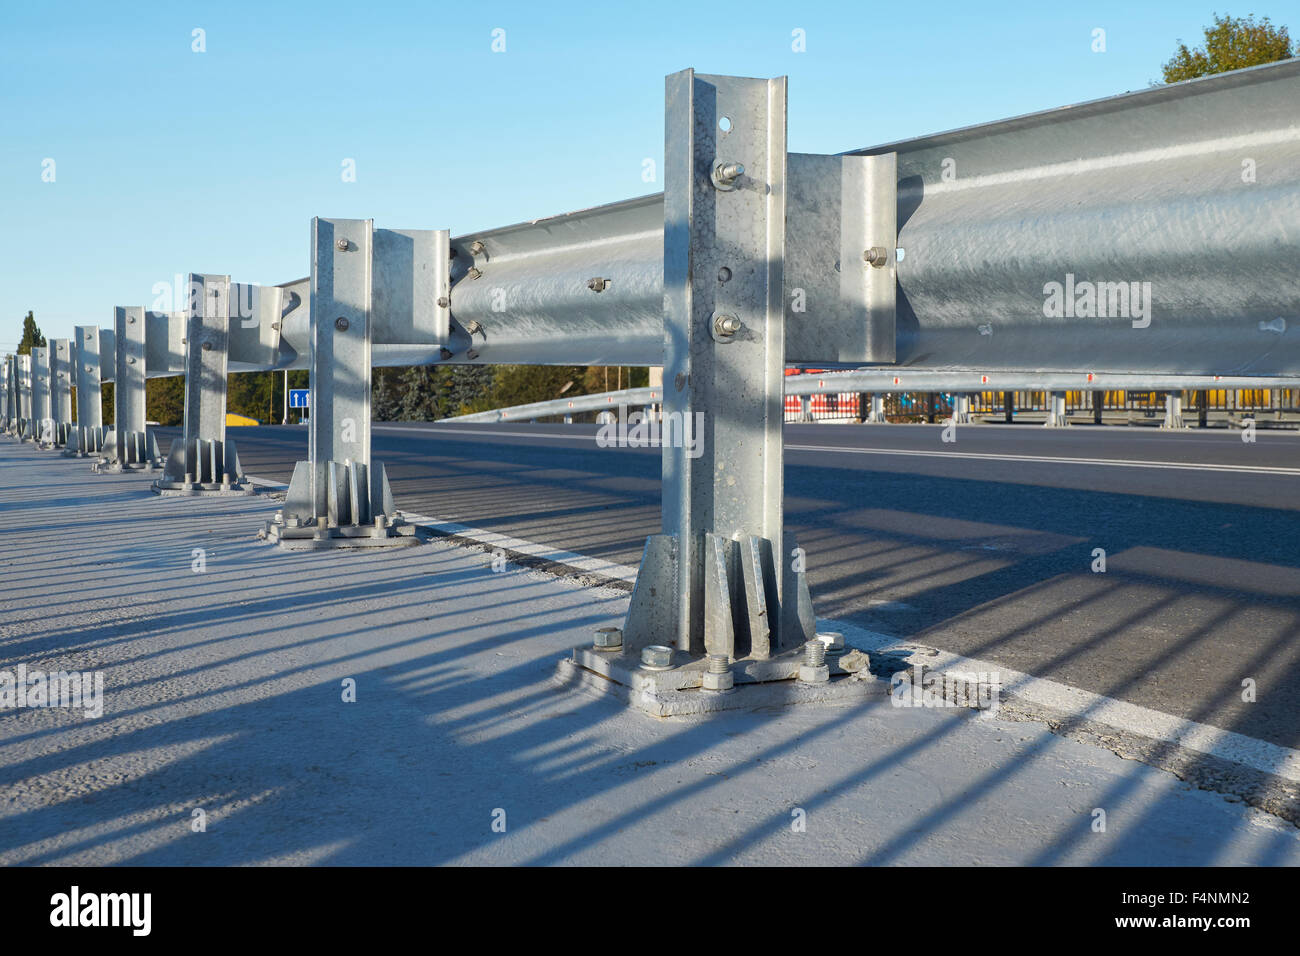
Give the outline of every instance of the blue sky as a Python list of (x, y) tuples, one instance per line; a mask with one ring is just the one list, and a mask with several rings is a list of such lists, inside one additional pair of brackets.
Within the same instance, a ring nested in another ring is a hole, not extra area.
[[(455, 235), (660, 190), (642, 179), (644, 158), (662, 166), (663, 76), (689, 66), (706, 73), (789, 77), (789, 149), (804, 152), (838, 152), (1142, 88), (1157, 78), (1179, 39), (1197, 44), (1214, 11), (1266, 16), (1300, 34), (1300, 0), (1225, 7), (1223, 2), (1078, 3), (1006, 2), (993, 8), (967, 1), (910, 5), (747, 2), (728, 15), (726, 3), (337, 3), (7, 3), (0, 15), (0, 223), (0, 352), (14, 349), (28, 308), (48, 336), (68, 336), (74, 324), (110, 324), (113, 305), (151, 305), (154, 286), (184, 272), (228, 273), (241, 281), (277, 283), (307, 275), (311, 216), (367, 218), (393, 228), (450, 228)], [(1105, 29), (1106, 52), (1092, 52), (1095, 28)], [(493, 29), (505, 30), (505, 52), (492, 52)], [(207, 52), (192, 52), (194, 29), (203, 29)], [(355, 160), (356, 182), (342, 181), (345, 159)], [(791, 49), (796, 28), (807, 36), (804, 53)], [(54, 160), (54, 182), (41, 181), (46, 159)]]

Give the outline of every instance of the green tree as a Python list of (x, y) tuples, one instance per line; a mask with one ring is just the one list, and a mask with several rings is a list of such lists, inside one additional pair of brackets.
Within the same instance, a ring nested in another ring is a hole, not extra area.
[(172, 376), (163, 378), (154, 378), (146, 380), (146, 420), (155, 421), (164, 426), (175, 426), (183, 424), (184, 404), (184, 376)]
[(1215, 13), (1213, 26), (1204, 28), (1205, 44), (1192, 50), (1180, 41), (1174, 57), (1162, 66), (1164, 81), (1170, 83), (1288, 59), (1296, 55), (1286, 27), (1274, 27), (1267, 16), (1255, 21), (1253, 14), (1244, 18), (1220, 17)]
[(23, 329), (22, 338), (16, 354), (23, 355), (30, 355), (33, 347), (47, 347), (47, 340), (35, 322), (33, 312), (29, 310), (23, 321)]

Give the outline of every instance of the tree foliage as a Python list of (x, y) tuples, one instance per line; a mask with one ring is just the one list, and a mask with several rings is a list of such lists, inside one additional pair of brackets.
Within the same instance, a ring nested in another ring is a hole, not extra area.
[(1253, 14), (1244, 18), (1220, 17), (1215, 13), (1213, 26), (1204, 28), (1205, 44), (1193, 50), (1180, 42), (1174, 57), (1162, 66), (1164, 82), (1171, 83), (1291, 58), (1295, 51), (1286, 27), (1274, 27), (1267, 16), (1256, 22)]
[(33, 347), (47, 347), (47, 341), (35, 321), (33, 312), (29, 311), (23, 321), (22, 337), (16, 353), (20, 355), (30, 355)]

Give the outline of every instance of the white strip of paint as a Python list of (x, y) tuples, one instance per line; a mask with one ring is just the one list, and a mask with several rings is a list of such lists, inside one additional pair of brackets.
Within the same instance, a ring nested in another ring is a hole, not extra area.
[(425, 515), (402, 511), (403, 516), (417, 525), (430, 528), (440, 533), (456, 535), (493, 548), (516, 552), (565, 565), (586, 572), (635, 583), (637, 569), (604, 560), (554, 548), (501, 533), (478, 528)]
[(1206, 725), (1144, 707), (1006, 668), (991, 662), (973, 659), (866, 630), (851, 624), (827, 620), (819, 622), (819, 630), (835, 630), (844, 634), (846, 645), (861, 648), (867, 652), (921, 648), (938, 653), (920, 659), (929, 669), (962, 672), (998, 672), (1004, 691), (1015, 697), (1052, 710), (1152, 739), (1173, 743), (1184, 748), (1278, 776), (1292, 782), (1300, 782), (1300, 751), (1227, 730)]
[(790, 444), (785, 446), (789, 450), (810, 451), (826, 453), (873, 454), (912, 457), (941, 457), (997, 461), (1106, 466), (1175, 470), (1183, 470), (1280, 475), (1300, 475), (1300, 468), (1202, 463), (1159, 462), (1146, 460), (1098, 459), (946, 451), (799, 445)]

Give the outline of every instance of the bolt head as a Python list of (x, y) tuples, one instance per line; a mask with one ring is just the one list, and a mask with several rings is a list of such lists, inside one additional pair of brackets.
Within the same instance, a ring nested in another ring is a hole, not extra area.
[(349, 247), (349, 241), (345, 238), (336, 239), (335, 247), (341, 251), (346, 251)]
[(338, 317), (335, 322), (336, 329), (340, 331), (347, 331), (349, 327), (349, 322), (347, 318), (343, 317)]

